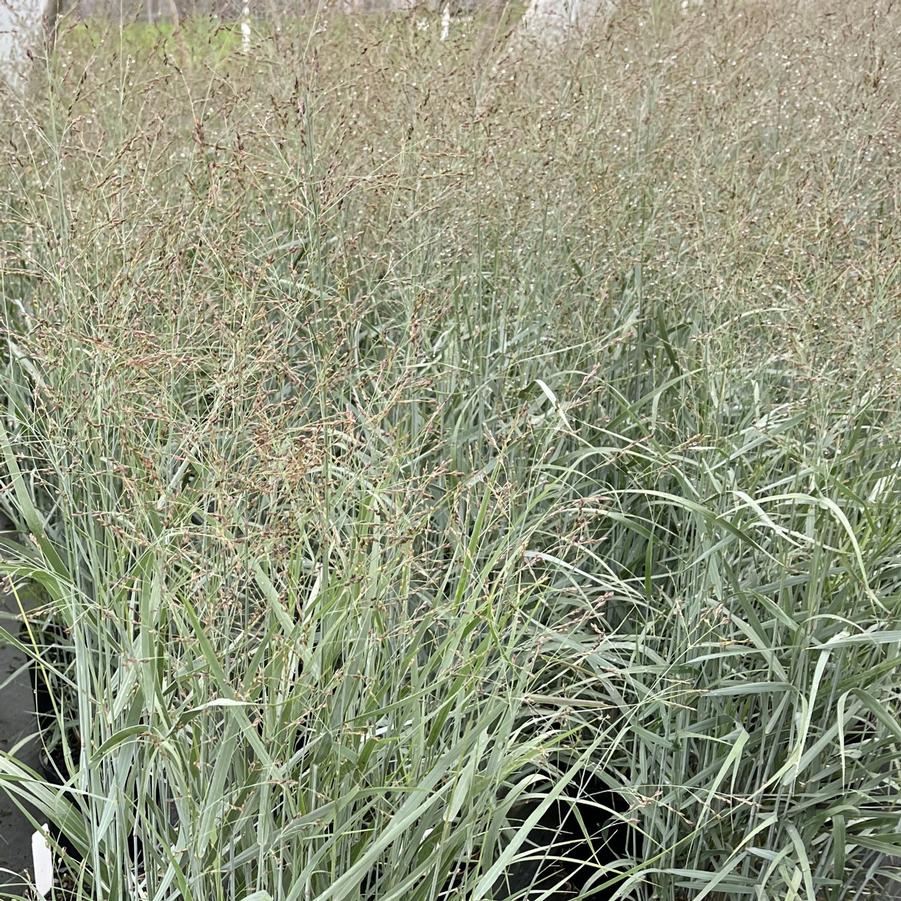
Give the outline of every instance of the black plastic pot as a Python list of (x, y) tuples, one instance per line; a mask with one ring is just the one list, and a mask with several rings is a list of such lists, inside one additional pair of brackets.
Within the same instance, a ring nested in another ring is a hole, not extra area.
[[(601, 888), (623, 870), (621, 862), (630, 859), (635, 850), (637, 832), (628, 820), (629, 804), (621, 793), (611, 790), (598, 776), (586, 773), (574, 780), (540, 816), (525, 842), (517, 849), (516, 860), (495, 883), (490, 896), (498, 900), (542, 898), (546, 901), (570, 901), (580, 895), (601, 901), (612, 898), (621, 883)], [(530, 793), (513, 804), (507, 817), (509, 826), (503, 840), (511, 840), (517, 831), (537, 810), (553, 786), (554, 774), (547, 772)], [(468, 866), (462, 866), (444, 887), (443, 896), (450, 898), (456, 895)], [(637, 899), (643, 896), (634, 893), (628, 897)]]
[[(23, 624), (21, 635), (22, 642), (31, 644), (32, 634), (36, 637), (48, 666), (41, 666), (33, 658), (28, 667), (34, 705), (34, 714), (39, 750), (39, 768), (47, 783), (59, 786), (65, 785), (71, 775), (64, 746), (68, 748), (69, 760), (77, 760), (80, 741), (75, 718), (74, 699), (66, 689), (64, 681), (54, 671), (62, 672), (71, 665), (70, 653), (66, 647), (64, 630), (56, 624), (43, 622), (38, 633), (31, 625), (31, 634)], [(50, 823), (49, 827), (51, 839), (65, 855), (78, 860), (78, 851), (67, 837)]]
[[(561, 901), (583, 895), (602, 901), (613, 896), (619, 884), (603, 889), (598, 888), (616, 876), (614, 864), (630, 856), (634, 839), (633, 830), (625, 819), (630, 807), (622, 795), (609, 789), (599, 778), (592, 776), (571, 785), (543, 813), (518, 853), (530, 858), (513, 866), (495, 892), (495, 897), (525, 897), (522, 893), (531, 886), (532, 893), (553, 892), (545, 897), (551, 901)], [(513, 827), (520, 826), (538, 807), (542, 799), (536, 798), (515, 805), (511, 818)], [(601, 870), (608, 867), (612, 868), (606, 874)]]

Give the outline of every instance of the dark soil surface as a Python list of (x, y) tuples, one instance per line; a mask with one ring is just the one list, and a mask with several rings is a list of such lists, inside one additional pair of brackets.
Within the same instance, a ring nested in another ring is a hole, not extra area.
[[(24, 666), (26, 658), (13, 648), (0, 645), (0, 751), (7, 751), (35, 731), (36, 724), (33, 709), (33, 697), (29, 675)], [(22, 873), (31, 871), (31, 845), (32, 825), (0, 788), (0, 898), (25, 897)], [(0, 598), (0, 624), (16, 635), (18, 631), (18, 623), (12, 619), (18, 611), (14, 598), (3, 594)], [(37, 743), (33, 739), (17, 752), (20, 762), (39, 771), (39, 757)]]

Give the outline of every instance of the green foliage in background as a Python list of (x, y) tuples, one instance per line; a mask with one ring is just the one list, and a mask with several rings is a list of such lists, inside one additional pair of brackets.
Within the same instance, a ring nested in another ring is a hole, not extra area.
[(228, 21), (187, 19), (177, 24), (164, 20), (150, 24), (143, 22), (125, 22), (119, 27), (109, 25), (101, 26), (91, 20), (63, 25), (56, 48), (57, 56), (78, 58), (82, 65), (91, 65), (92, 61), (109, 60), (110, 54), (119, 59), (131, 56), (156, 57), (169, 65), (186, 60), (192, 64), (212, 67), (229, 64), (241, 46), (240, 23)]

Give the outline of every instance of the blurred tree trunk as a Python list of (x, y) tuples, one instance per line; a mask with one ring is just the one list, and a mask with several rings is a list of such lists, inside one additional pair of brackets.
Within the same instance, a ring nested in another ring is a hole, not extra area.
[(615, 12), (618, 4), (616, 0), (531, 0), (522, 19), (521, 29), (535, 40), (544, 43), (558, 42), (566, 39), (580, 30), (607, 19)]
[(61, 15), (63, 0), (0, 0), (0, 77), (6, 75), (16, 82), (26, 60), (51, 48), (55, 39), (59, 16)]

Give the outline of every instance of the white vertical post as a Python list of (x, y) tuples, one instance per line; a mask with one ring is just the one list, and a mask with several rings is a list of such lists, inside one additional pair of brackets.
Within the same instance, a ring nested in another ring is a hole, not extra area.
[(450, 5), (448, 1), (444, 6), (442, 14), (441, 26), (441, 42), (445, 41), (449, 38), (450, 32), (451, 18)]
[(249, 53), (251, 45), (251, 36), (250, 15), (249, 0), (245, 0), (242, 11), (241, 31), (242, 39), (242, 50), (245, 54)]

